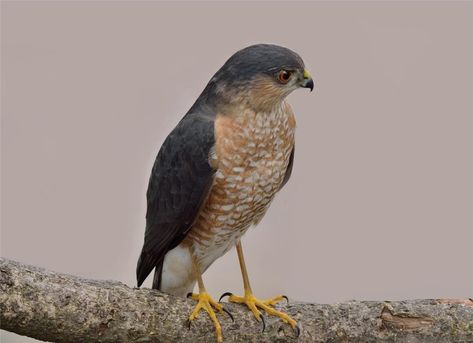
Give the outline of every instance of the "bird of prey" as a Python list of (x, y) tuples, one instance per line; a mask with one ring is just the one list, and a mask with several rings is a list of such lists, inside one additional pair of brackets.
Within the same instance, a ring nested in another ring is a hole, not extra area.
[(265, 301), (259, 300), (253, 295), (246, 268), (240, 239), (250, 227), (257, 224), (267, 211), (275, 195), (289, 180), (293, 166), (294, 152), (295, 119), (292, 109), (285, 99), (293, 91), (301, 87), (313, 89), (314, 83), (300, 56), (291, 50), (280, 46), (268, 44), (257, 44), (245, 48), (232, 55), (210, 80), (194, 104), (164, 141), (153, 166), (147, 192), (147, 207), (144, 245), (137, 266), (137, 282), (139, 287), (154, 268), (153, 288), (179, 296), (184, 296), (191, 293), (197, 281), (199, 293), (189, 295), (198, 302), (189, 318), (191, 322), (202, 309), (208, 313), (214, 324), (218, 343), (223, 340), (221, 327), (214, 311), (223, 312), (223, 306), (211, 298), (204, 286), (202, 275), (214, 261), (236, 246), (244, 285), (244, 296), (238, 296), (228, 293), (230, 302), (246, 304), (258, 320), (263, 320), (260, 310), (279, 317), (296, 329), (297, 322), (286, 314), (275, 309), (274, 305), (283, 299), (281, 295)]

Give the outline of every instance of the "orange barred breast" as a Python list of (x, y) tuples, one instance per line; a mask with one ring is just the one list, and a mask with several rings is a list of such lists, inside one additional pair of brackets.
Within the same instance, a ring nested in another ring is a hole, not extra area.
[(283, 103), (281, 107), (271, 113), (257, 113), (247, 110), (237, 115), (218, 114), (215, 123), (215, 133), (216, 143), (209, 162), (216, 168), (215, 180), (208, 198), (186, 239), (191, 246), (193, 254), (204, 272), (212, 262), (233, 247), (250, 226), (259, 222), (265, 213), (279, 188), (284, 178), (294, 144), (295, 117), (288, 103)]

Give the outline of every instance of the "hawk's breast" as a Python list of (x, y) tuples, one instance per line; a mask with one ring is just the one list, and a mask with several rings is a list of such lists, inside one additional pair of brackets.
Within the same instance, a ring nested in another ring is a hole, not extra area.
[(221, 256), (234, 245), (252, 224), (256, 224), (263, 216), (284, 178), (294, 143), (295, 118), (288, 104), (284, 103), (281, 107), (271, 113), (257, 113), (247, 110), (237, 115), (218, 115), (215, 122), (215, 146), (210, 159), (211, 164), (216, 168), (215, 180), (208, 198), (190, 232), (187, 239), (192, 246), (194, 254), (204, 271), (216, 258)]

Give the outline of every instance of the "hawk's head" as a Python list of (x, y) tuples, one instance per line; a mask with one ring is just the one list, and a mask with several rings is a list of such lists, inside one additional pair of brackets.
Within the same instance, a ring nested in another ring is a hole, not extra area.
[(256, 110), (262, 110), (281, 103), (287, 95), (297, 88), (303, 87), (313, 90), (314, 83), (309, 73), (305, 68), (304, 63), (299, 55), (293, 51), (284, 47), (268, 44), (257, 44), (245, 48), (237, 52), (227, 60), (220, 70), (216, 73), (207, 86), (206, 91), (216, 97), (216, 104), (243, 104), (252, 107)]

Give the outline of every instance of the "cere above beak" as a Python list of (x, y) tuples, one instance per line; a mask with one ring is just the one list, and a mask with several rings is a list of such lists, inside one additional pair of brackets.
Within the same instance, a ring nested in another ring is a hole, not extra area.
[(311, 92), (312, 90), (313, 92), (314, 84), (313, 80), (310, 74), (307, 70), (304, 70), (303, 77), (304, 77), (303, 81), (301, 85), (301, 87), (305, 88), (309, 88)]

